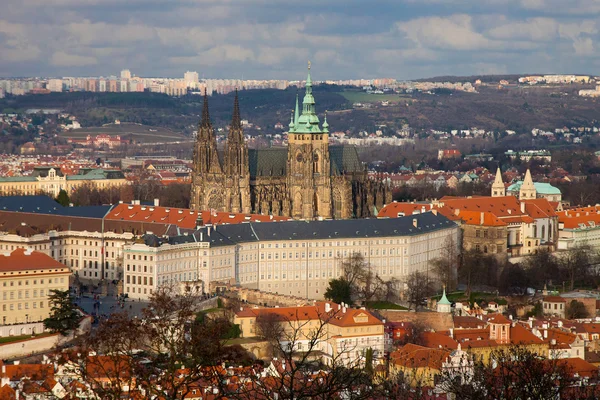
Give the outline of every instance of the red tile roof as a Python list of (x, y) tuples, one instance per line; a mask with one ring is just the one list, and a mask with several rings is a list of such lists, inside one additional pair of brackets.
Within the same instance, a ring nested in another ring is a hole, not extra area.
[(398, 350), (390, 354), (390, 360), (392, 364), (412, 368), (417, 368), (428, 367), (432, 369), (441, 370), (443, 364), (450, 354), (450, 351), (446, 350), (428, 348), (412, 344), (407, 344)]
[[(0, 272), (37, 270), (44, 269), (48, 269), (69, 268), (68, 267), (42, 252), (27, 250), (21, 248), (13, 250), (8, 256), (6, 253), (0, 253)], [(67, 270), (62, 272), (68, 272), (68, 269)]]
[(396, 218), (399, 216), (406, 215), (404, 216), (412, 215), (416, 211), (420, 213), (426, 211), (432, 210), (432, 205), (430, 204), (409, 203), (399, 202), (394, 202), (389, 204), (382, 208), (378, 214), (378, 218), (382, 218), (386, 217), (391, 218)]
[(174, 208), (157, 206), (119, 204), (109, 211), (105, 219), (119, 221), (132, 221), (148, 223), (154, 223), (174, 225), (187, 229), (196, 229), (199, 215), (203, 224), (235, 224), (245, 222), (268, 222), (289, 220), (288, 217), (253, 214), (234, 213), (203, 211), (193, 211), (189, 209)]

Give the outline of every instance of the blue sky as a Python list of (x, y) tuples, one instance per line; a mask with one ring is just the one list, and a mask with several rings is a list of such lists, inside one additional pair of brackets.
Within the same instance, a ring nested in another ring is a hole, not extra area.
[(411, 79), (441, 75), (464, 75), (506, 73), (580, 73), (600, 75), (600, 0), (306, 0), (302, 1), (270, 0), (4, 0), (0, 21), (0, 76), (90, 76), (118, 74), (121, 69), (128, 68), (136, 75), (179, 77), (187, 70), (197, 71), (206, 78), (281, 79), (303, 79), (307, 59), (312, 61), (314, 79), (333, 79), (390, 77), (400, 79)]

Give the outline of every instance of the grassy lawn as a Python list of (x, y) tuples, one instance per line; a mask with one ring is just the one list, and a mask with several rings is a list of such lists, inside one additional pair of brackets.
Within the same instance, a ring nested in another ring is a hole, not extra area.
[(37, 334), (33, 338), (31, 334), (27, 335), (14, 336), (4, 337), (0, 338), (0, 344), (4, 344), (29, 339), (35, 338), (39, 338), (51, 335), (50, 333), (46, 333), (42, 334)]
[(384, 101), (397, 102), (403, 99), (399, 95), (395, 94), (369, 94), (365, 92), (359, 91), (344, 91), (338, 93), (349, 101), (353, 103), (372, 103)]
[(400, 305), (398, 305), (394, 303), (383, 301), (373, 301), (367, 303), (367, 308), (371, 309), (384, 310), (386, 309), (391, 310), (408, 310), (407, 308)]

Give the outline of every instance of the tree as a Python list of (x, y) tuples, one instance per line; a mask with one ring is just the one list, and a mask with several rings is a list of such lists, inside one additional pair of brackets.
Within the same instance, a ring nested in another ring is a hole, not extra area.
[(414, 306), (416, 311), (420, 305), (422, 301), (433, 294), (433, 286), (431, 281), (427, 274), (417, 271), (410, 274), (405, 284), (406, 288), (405, 292), (409, 307)]
[(352, 288), (350, 283), (343, 278), (329, 280), (329, 285), (325, 292), (324, 297), (336, 303), (345, 303), (349, 304), (352, 303), (351, 294), (352, 296)]
[(67, 193), (64, 189), (61, 189), (56, 199), (55, 198), (56, 202), (57, 202), (64, 207), (67, 207), (69, 204), (70, 203), (68, 194)]
[(382, 279), (376, 272), (374, 272), (372, 266), (368, 263), (360, 252), (354, 252), (342, 262), (342, 279), (349, 284), (351, 291), (351, 298), (361, 300), (365, 302), (380, 298), (387, 294), (386, 291), (388, 288), (387, 282)]
[(591, 248), (587, 245), (580, 245), (572, 248), (563, 253), (560, 254), (560, 258), (558, 259), (559, 267), (563, 272), (565, 277), (569, 282), (569, 286), (570, 290), (573, 290), (577, 281), (581, 281), (585, 282), (592, 262), (592, 257), (593, 257)]
[(50, 316), (43, 321), (45, 328), (54, 332), (58, 332), (64, 335), (76, 329), (79, 323), (80, 317), (76, 309), (71, 296), (68, 290), (63, 291), (55, 289), (50, 290), (49, 300), (51, 304), (51, 309)]
[(470, 400), (497, 399), (501, 400), (516, 399), (541, 399), (556, 400), (570, 397), (566, 395), (575, 381), (566, 363), (558, 359), (548, 359), (522, 346), (512, 346), (492, 351), (489, 364), (465, 354), (466, 359), (460, 361), (460, 365), (452, 366), (444, 371), (439, 378), (439, 386), (444, 390), (453, 394), (456, 400)]
[(566, 315), (568, 319), (577, 319), (586, 318), (590, 316), (585, 306), (582, 302), (576, 300), (572, 300), (569, 304), (566, 309)]
[(456, 241), (451, 235), (445, 241), (441, 251), (440, 257), (432, 261), (433, 270), (442, 284), (450, 291), (456, 287), (456, 280), (459, 257), (459, 253)]

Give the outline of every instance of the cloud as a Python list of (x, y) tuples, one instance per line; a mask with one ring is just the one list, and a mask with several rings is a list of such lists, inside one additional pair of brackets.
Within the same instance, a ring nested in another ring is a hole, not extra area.
[(220, 78), (243, 76), (250, 79), (302, 79), (307, 58), (313, 60), (314, 79), (389, 77), (408, 79), (444, 74), (467, 75), (486, 71), (527, 72), (596, 72), (600, 63), (598, 51), (600, 3), (596, 0), (479, 0), (371, 0), (306, 0), (299, 3), (285, 0), (83, 0), (5, 0), (0, 22), (0, 75), (21, 75), (25, 71), (34, 75), (111, 75), (126, 67), (141, 76), (181, 76), (185, 70), (197, 70), (202, 76)]
[(51, 60), (51, 64), (55, 66), (75, 66), (77, 67), (93, 65), (97, 63), (97, 59), (95, 57), (78, 55), (72, 54), (68, 54), (63, 51), (60, 51), (53, 54)]

